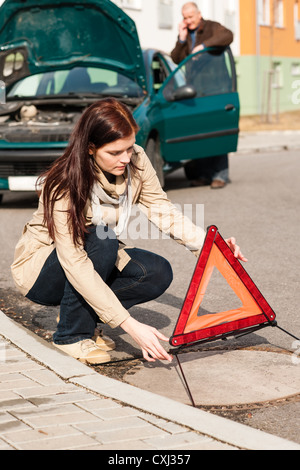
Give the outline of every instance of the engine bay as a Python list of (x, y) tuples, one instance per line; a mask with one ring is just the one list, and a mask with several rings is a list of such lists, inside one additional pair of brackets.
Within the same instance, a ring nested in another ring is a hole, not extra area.
[(64, 105), (52, 103), (50, 104), (34, 104), (15, 102), (10, 102), (5, 105), (2, 105), (0, 109), (0, 140), (11, 142), (65, 142), (69, 140), (69, 136), (75, 124), (80, 117), (85, 106)]

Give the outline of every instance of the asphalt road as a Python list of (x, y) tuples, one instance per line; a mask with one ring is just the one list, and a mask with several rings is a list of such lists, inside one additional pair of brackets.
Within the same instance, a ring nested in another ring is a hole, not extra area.
[[(225, 189), (212, 191), (209, 187), (199, 188), (190, 188), (181, 169), (167, 177), (165, 188), (170, 199), (184, 210), (192, 209), (192, 218), (200, 214), (202, 205), (204, 209), (204, 227), (216, 225), (224, 237), (235, 236), (249, 262), (245, 266), (247, 271), (275, 311), (279, 325), (299, 337), (300, 333), (299, 302), (300, 296), (298, 273), (300, 250), (299, 196), (300, 176), (299, 151), (270, 152), (230, 156), (230, 174), (231, 182)], [(22, 298), (15, 288), (10, 275), (10, 269), (14, 248), (21, 233), (23, 225), (29, 220), (37, 204), (36, 196), (31, 193), (5, 193), (0, 210), (1, 257), (0, 262), (0, 309), (46, 339), (51, 341), (51, 335), (55, 328), (56, 308), (46, 308), (35, 305)], [(196, 261), (192, 254), (172, 240), (159, 238), (154, 240), (150, 238), (130, 240), (131, 244), (154, 251), (166, 257), (173, 264), (174, 280), (168, 291), (157, 301), (132, 309), (132, 314), (141, 320), (155, 326), (168, 336), (172, 334)], [(294, 431), (299, 427), (299, 396), (294, 399), (255, 409), (248, 407), (217, 410), (218, 413), (270, 432), (275, 424), (278, 428), (278, 435), (300, 442), (299, 432)], [(281, 351), (291, 354), (300, 365), (299, 347), (295, 349), (295, 340), (276, 328), (268, 328), (229, 343), (225, 342), (214, 343), (211, 347), (225, 350), (229, 348), (250, 348), (262, 351)], [(117, 350), (113, 359), (125, 361), (111, 368), (110, 374), (121, 379), (132, 365), (131, 360), (139, 357), (139, 351), (121, 331), (117, 329), (109, 332), (116, 341)], [(220, 280), (216, 279), (216, 287), (226, 305), (231, 306), (231, 294)], [(214, 308), (219, 308), (216, 290), (212, 289), (207, 296), (207, 306), (210, 301)], [(279, 426), (284, 421), (284, 429)]]

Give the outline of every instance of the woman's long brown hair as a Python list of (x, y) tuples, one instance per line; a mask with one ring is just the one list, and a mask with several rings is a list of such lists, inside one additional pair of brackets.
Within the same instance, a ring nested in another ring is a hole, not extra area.
[(89, 148), (96, 150), (109, 143), (130, 136), (138, 131), (138, 127), (131, 113), (127, 107), (113, 98), (107, 98), (99, 101), (90, 106), (81, 116), (71, 135), (69, 144), (62, 156), (58, 158), (50, 168), (39, 178), (43, 188), (42, 197), (44, 208), (44, 223), (47, 227), (50, 237), (55, 241), (55, 226), (53, 214), (55, 201), (65, 197), (69, 200), (68, 219), (68, 225), (72, 235), (74, 244), (81, 244), (87, 231), (84, 210), (99, 169), (96, 165), (94, 158), (89, 154)]

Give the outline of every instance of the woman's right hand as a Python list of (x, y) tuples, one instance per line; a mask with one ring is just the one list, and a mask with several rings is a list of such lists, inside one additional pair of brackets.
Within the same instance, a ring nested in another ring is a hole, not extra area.
[(143, 355), (144, 359), (150, 362), (155, 362), (156, 359), (161, 360), (166, 360), (170, 362), (174, 359), (161, 345), (159, 341), (160, 340), (167, 342), (170, 340), (162, 334), (155, 328), (145, 324), (139, 322), (132, 317), (128, 317), (121, 325), (122, 329), (128, 333), (141, 348)]

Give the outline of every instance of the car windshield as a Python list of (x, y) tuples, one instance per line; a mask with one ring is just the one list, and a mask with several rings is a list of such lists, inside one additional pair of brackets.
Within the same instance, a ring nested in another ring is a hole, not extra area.
[(34, 98), (52, 98), (64, 96), (85, 95), (97, 95), (136, 98), (143, 96), (143, 91), (139, 85), (124, 75), (112, 70), (92, 67), (77, 67), (71, 70), (61, 70), (37, 74), (29, 76), (19, 81), (12, 86), (7, 96), (8, 99), (12, 99), (29, 97)]

